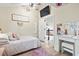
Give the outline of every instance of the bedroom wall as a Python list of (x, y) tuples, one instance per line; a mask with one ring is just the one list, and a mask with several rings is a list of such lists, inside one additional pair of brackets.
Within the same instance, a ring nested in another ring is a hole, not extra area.
[(55, 7), (55, 21), (58, 21), (55, 23), (64, 23), (74, 21), (79, 21), (79, 4), (77, 3), (71, 3), (69, 4), (64, 4), (64, 5), (59, 7)]
[[(54, 9), (55, 21), (55, 33), (57, 36), (56, 32), (57, 32), (56, 28), (57, 30), (57, 24), (62, 23), (62, 24), (74, 22), (79, 22), (79, 4), (75, 3), (77, 4), (73, 3), (69, 3), (71, 4), (64, 4), (63, 6), (57, 7), (54, 6), (55, 11)], [(59, 42), (58, 44), (59, 41), (56, 35), (55, 39), (55, 43), (54, 46), (56, 51), (59, 51)]]
[[(15, 32), (19, 34), (20, 35), (26, 35), (37, 36), (37, 22), (38, 16), (37, 13), (39, 12), (33, 9), (31, 11), (27, 11), (26, 8), (22, 7), (0, 7), (0, 28), (2, 28), (2, 31), (5, 32)], [(31, 20), (28, 22), (23, 22), (23, 25), (22, 26), (18, 26), (17, 23), (17, 21), (12, 21), (11, 14), (14, 14), (12, 13), (19, 14), (29, 16), (30, 16)]]
[(68, 3), (70, 4), (66, 3), (68, 4), (63, 4), (63, 5), (58, 7), (54, 6), (54, 10), (55, 8), (54, 12), (55, 24), (55, 34), (56, 32), (56, 28), (57, 24), (61, 24), (59, 23), (64, 24), (74, 22), (79, 22), (79, 4), (77, 3)]

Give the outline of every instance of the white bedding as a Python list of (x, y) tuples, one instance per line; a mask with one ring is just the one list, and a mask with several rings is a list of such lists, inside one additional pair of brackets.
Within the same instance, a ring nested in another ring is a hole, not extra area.
[(9, 56), (17, 54), (34, 48), (40, 47), (40, 43), (38, 39), (34, 37), (28, 36), (29, 37), (25, 36), (21, 36), (23, 37), (20, 37), (20, 40), (12, 41), (9, 42), (9, 44), (4, 45), (5, 49), (5, 55), (8, 55)]

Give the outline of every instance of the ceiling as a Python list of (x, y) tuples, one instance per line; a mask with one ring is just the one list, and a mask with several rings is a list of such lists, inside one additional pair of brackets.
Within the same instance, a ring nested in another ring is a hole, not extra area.
[(17, 7), (22, 5), (19, 3), (0, 3), (0, 7)]
[[(0, 7), (24, 7), (28, 10), (30, 7), (34, 7), (37, 11), (40, 7), (41, 6), (45, 3), (0, 3)], [(51, 5), (55, 7), (56, 7), (56, 3), (52, 3)], [(66, 4), (61, 4), (64, 5)]]
[(25, 6), (30, 6), (31, 7), (36, 6), (41, 4), (38, 3), (0, 3), (0, 7), (14, 7)]
[(31, 8), (35, 8), (37, 11), (39, 9), (39, 5), (42, 5), (39, 3), (0, 3), (0, 7), (25, 7), (28, 12), (30, 9)]

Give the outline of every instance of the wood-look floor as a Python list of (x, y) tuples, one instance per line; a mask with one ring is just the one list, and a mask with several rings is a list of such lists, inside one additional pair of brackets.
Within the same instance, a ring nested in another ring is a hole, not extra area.
[(45, 43), (41, 43), (42, 48), (44, 48), (50, 55), (51, 56), (71, 56), (71, 54), (67, 52), (61, 53), (58, 52), (54, 50), (54, 48), (52, 44), (49, 43), (51, 42), (43, 42)]
[[(49, 55), (50, 56), (71, 56), (69, 54), (65, 53), (63, 53), (63, 54), (56, 51), (54, 49), (53, 45), (49, 44), (51, 43), (45, 42), (41, 42), (41, 48), (43, 48)], [(18, 55), (16, 56), (31, 56), (31, 54), (34, 50), (35, 49), (28, 51)]]

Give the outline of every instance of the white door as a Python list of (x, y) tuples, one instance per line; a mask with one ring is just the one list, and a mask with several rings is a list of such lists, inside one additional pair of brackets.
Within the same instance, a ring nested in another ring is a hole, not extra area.
[(46, 23), (45, 19), (40, 19), (39, 22), (39, 38), (41, 41), (45, 41), (46, 29)]

